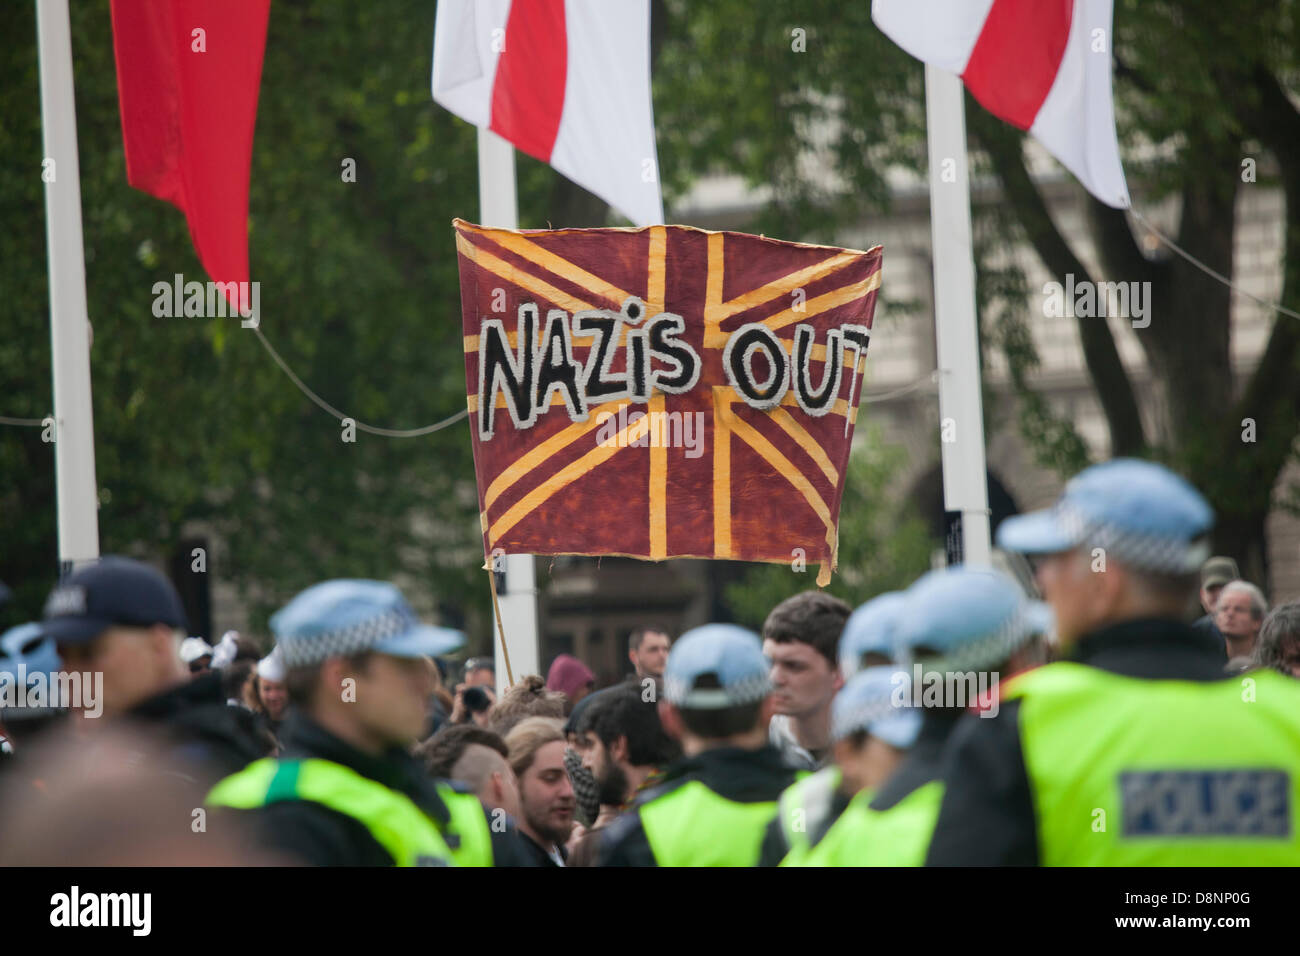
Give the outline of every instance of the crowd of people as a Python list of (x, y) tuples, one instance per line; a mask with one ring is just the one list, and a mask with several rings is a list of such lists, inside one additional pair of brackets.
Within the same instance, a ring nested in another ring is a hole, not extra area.
[(230, 633), (214, 646), (187, 635), (181, 602), (167, 578), (136, 560), (109, 556), (69, 574), (49, 596), (43, 620), (4, 633), (0, 648), (0, 863), (121, 865), (125, 863), (528, 866), (1300, 865), (1300, 834), (1294, 826), (1300, 786), (1300, 601), (1270, 607), (1230, 558), (1208, 555), (1213, 514), (1196, 489), (1155, 463), (1119, 459), (1080, 472), (1051, 509), (1005, 520), (996, 532), (999, 549), (1030, 560), (1038, 596), (1002, 570), (959, 565), (927, 573), (903, 591), (880, 594), (856, 609), (819, 589), (777, 603), (758, 634), (731, 623), (706, 623), (676, 637), (650, 626), (629, 635), (627, 679), (600, 689), (589, 666), (568, 654), (500, 691), (491, 657), (453, 664), (446, 631), (423, 624), (393, 584), (339, 579), (310, 586), (270, 618), (271, 649)]

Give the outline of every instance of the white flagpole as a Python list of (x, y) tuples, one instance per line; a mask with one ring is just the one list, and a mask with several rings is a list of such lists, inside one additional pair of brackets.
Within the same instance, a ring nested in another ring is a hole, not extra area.
[[(505, 555), (505, 589), (499, 596), (501, 628), (509, 651), (510, 670), (516, 682), (524, 675), (540, 673), (540, 663), (534, 559), (532, 555)], [(479, 127), (477, 149), (481, 225), (516, 230), (518, 220), (514, 150), (510, 143), (488, 129)], [(507, 673), (500, 638), (494, 634), (495, 666), (498, 698), (507, 685)]]
[(932, 236), (941, 429), (941, 445), (945, 509), (961, 513), (963, 563), (989, 566), (991, 562), (989, 517), (975, 303), (975, 288), (962, 80), (951, 73), (927, 64), (925, 69)]
[(70, 24), (67, 0), (37, 0), (37, 17), (45, 180), (54, 405), (58, 543), (61, 566), (65, 569), (99, 557), (99, 545), (89, 351), (89, 325), (87, 312)]

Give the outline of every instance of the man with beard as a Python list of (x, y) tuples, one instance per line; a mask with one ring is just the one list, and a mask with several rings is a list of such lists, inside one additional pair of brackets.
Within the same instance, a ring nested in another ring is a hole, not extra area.
[(509, 761), (519, 783), (521, 811), (519, 827), (527, 853), (540, 866), (566, 866), (566, 845), (573, 828), (575, 804), (574, 790), (564, 763), (566, 744), (562, 722), (556, 718), (531, 717), (517, 723), (506, 737)]
[(594, 865), (599, 839), (595, 834), (610, 823), (632, 803), (637, 794), (655, 785), (661, 777), (661, 768), (679, 755), (679, 749), (662, 728), (654, 700), (647, 701), (637, 686), (620, 685), (599, 696), (581, 715), (574, 734), (583, 765), (591, 772), (597, 785), (600, 813), (593, 825), (574, 848), (570, 865)]

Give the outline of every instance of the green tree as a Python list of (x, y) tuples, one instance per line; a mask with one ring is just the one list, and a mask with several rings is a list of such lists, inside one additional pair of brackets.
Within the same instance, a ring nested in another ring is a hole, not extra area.
[[(896, 482), (905, 463), (902, 449), (885, 444), (877, 428), (869, 427), (865, 438), (851, 456), (841, 503), (838, 558), (839, 565), (828, 591), (855, 606), (884, 591), (904, 588), (928, 568), (932, 549), (937, 546), (922, 520), (898, 502)], [(770, 610), (783, 599), (815, 587), (816, 566), (794, 561), (788, 565), (765, 564), (752, 566), (740, 581), (726, 587), (726, 600), (737, 621), (758, 630)]]

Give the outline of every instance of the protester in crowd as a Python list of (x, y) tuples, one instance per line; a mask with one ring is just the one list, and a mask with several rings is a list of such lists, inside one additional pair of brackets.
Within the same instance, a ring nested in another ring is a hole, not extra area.
[(231, 630), (224, 633), (221, 639), (214, 648), (211, 669), (220, 673), (222, 678), (222, 691), (228, 705), (247, 707), (245, 689), (263, 655), (257, 644), (249, 638), (242, 636), (236, 631)]
[(1271, 669), (1290, 677), (1300, 678), (1300, 602), (1293, 601), (1279, 606), (1272, 611), (1264, 621), (1252, 657), (1252, 666)]
[(221, 694), (226, 700), (227, 705), (248, 709), (247, 696), (247, 686), (254, 680), (258, 659), (232, 661), (219, 669), (214, 669), (221, 676)]
[(77, 569), (54, 589), (46, 602), (43, 632), (55, 640), (64, 670), (102, 675), (102, 712), (107, 721), (82, 721), (95, 726), (123, 717), (151, 725), (169, 738), (192, 769), (193, 780), (206, 786), (270, 751), (267, 742), (258, 735), (251, 713), (225, 706), (221, 676), (212, 672), (193, 678), (180, 660), (179, 647), (186, 638), (186, 622), (178, 593), (167, 578), (149, 566), (129, 558), (108, 556)]
[(520, 800), (519, 831), (537, 866), (566, 866), (566, 847), (574, 824), (574, 791), (564, 764), (565, 740), (562, 723), (558, 718), (528, 717), (515, 724), (506, 737), (510, 764), (519, 782)]
[(671, 639), (665, 630), (658, 627), (638, 627), (630, 633), (628, 645), (628, 657), (634, 669), (634, 677), (639, 680), (649, 678), (658, 682), (662, 680), (671, 644)]
[(576, 802), (575, 817), (577, 822), (570, 840), (571, 846), (576, 846), (585, 836), (589, 828), (594, 827), (601, 811), (597, 783), (591, 771), (583, 764), (582, 749), (583, 742), (578, 733), (578, 727), (587, 709), (622, 685), (618, 684), (587, 695), (580, 700), (571, 711), (564, 727), (567, 746), (565, 754), (565, 763), (574, 789)]
[(258, 716), (259, 724), (278, 739), (289, 703), (288, 692), (285, 684), (286, 672), (281, 654), (277, 648), (257, 663), (254, 673), (245, 687), (245, 705)]
[(500, 811), (517, 820), (521, 814), (518, 782), (508, 760), (509, 752), (505, 741), (497, 734), (473, 724), (449, 725), (415, 747), (414, 756), (422, 762), (431, 777), (461, 782), (477, 795), (492, 817), (492, 811)]
[(505, 690), (501, 698), (492, 708), (488, 716), (488, 728), (505, 738), (514, 725), (526, 718), (536, 716), (554, 718), (564, 718), (566, 702), (563, 694), (548, 690), (542, 678), (537, 675), (527, 675), (513, 686)]
[(1214, 652), (1224, 652), (1226, 662), (1226, 642), (1224, 636), (1217, 626), (1215, 620), (1215, 607), (1220, 593), (1225, 584), (1240, 577), (1236, 561), (1226, 556), (1212, 556), (1201, 566), (1199, 595), (1200, 607), (1206, 612), (1192, 623), (1193, 631), (1203, 637), (1207, 647)]
[(546, 685), (549, 690), (564, 694), (566, 699), (565, 714), (566, 718), (572, 711), (574, 706), (594, 690), (595, 676), (587, 665), (571, 655), (559, 654), (552, 663), (548, 673)]
[(1295, 865), (1300, 863), (1300, 838), (1286, 794), (1300, 757), (1300, 685), (1266, 669), (1252, 672), (1248, 704), (1240, 679), (1223, 679), (1223, 664), (1182, 621), (1194, 593), (1214, 515), (1200, 494), (1180, 477), (1154, 463), (1119, 458), (1087, 469), (1070, 481), (1053, 509), (1004, 520), (996, 536), (1002, 548), (1037, 556), (1037, 583), (1052, 608), (1064, 659), (1022, 675), (1007, 692), (996, 716), (967, 718), (950, 743), (944, 775), (946, 790), (927, 861), (934, 865)]
[(843, 684), (839, 670), (837, 656), (839, 641), (851, 609), (846, 603), (822, 591), (804, 591), (781, 602), (770, 612), (763, 626), (763, 652), (772, 663), (771, 676), (776, 713), (769, 727), (770, 741), (795, 769), (816, 770), (829, 760), (831, 700)]
[(181, 643), (179, 654), (181, 660), (187, 667), (190, 673), (196, 676), (210, 671), (213, 654), (213, 648), (200, 637), (187, 637)]
[(376, 581), (334, 580), (310, 587), (270, 618), (283, 664), (292, 711), (283, 730), (284, 758), (261, 760), (218, 784), (208, 796), (208, 805), (250, 812), (264, 845), (305, 863), (317, 865), (492, 865), (495, 846), (484, 810), (477, 798), (432, 780), (408, 751), (427, 724), (427, 705), (432, 683), (425, 658), (448, 651), (440, 630), (423, 625), (394, 585)]
[(477, 657), (466, 660), (462, 684), (467, 687), (486, 687), (490, 689), (496, 686), (495, 663), (492, 657)]
[(662, 769), (680, 755), (679, 746), (663, 731), (655, 701), (647, 701), (637, 685), (621, 684), (598, 696), (579, 716), (574, 732), (583, 767), (590, 772), (596, 784), (600, 813), (576, 846), (569, 865), (593, 865), (596, 861), (599, 832), (629, 807), (638, 794), (656, 785), (662, 776)]
[(454, 724), (472, 723), (485, 728), (492, 728), (492, 713), (496, 702), (492, 687), (485, 685), (468, 686), (460, 685), (454, 698), (448, 722)]
[(1249, 658), (1252, 654), (1264, 619), (1268, 611), (1266, 598), (1257, 586), (1241, 580), (1233, 580), (1224, 585), (1220, 592), (1215, 608), (1215, 623), (1225, 640), (1227, 658)]
[(59, 724), (66, 715), (67, 701), (55, 699), (51, 692), (61, 665), (54, 641), (43, 633), (39, 624), (26, 623), (7, 630), (0, 637), (0, 772), (11, 765), (10, 757), (19, 751), (34, 745), (44, 732)]
[(768, 664), (757, 635), (735, 625), (711, 624), (687, 631), (674, 645), (667, 662), (659, 711), (664, 730), (681, 744), (684, 757), (667, 767), (660, 785), (642, 793), (635, 809), (616, 820), (600, 834), (599, 861), (602, 866), (752, 866), (758, 862), (763, 833), (781, 792), (793, 782), (795, 773), (768, 742), (767, 726), (774, 708)]
[(835, 764), (796, 782), (783, 793), (763, 844), (761, 865), (810, 866), (919, 865), (924, 861), (925, 840), (934, 818), (921, 806), (911, 813), (872, 811), (869, 806), (873, 793), (895, 773), (920, 731), (920, 711), (909, 702), (911, 684), (906, 674), (889, 665), (860, 670), (836, 696), (833, 705), (832, 730)]
[(427, 736), (431, 736), (451, 723), (450, 717), (455, 705), (454, 697), (447, 689), (443, 678), (445, 661), (441, 658), (429, 660), (433, 686), (430, 704), (430, 723)]

